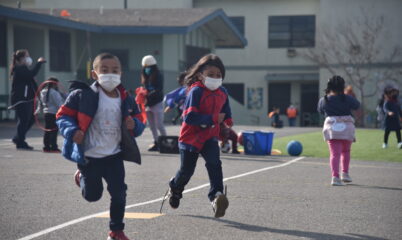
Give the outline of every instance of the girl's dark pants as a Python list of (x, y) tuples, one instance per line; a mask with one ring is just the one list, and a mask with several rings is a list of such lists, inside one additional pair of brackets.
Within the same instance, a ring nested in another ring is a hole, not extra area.
[(205, 142), (203, 147), (199, 153), (195, 152), (191, 152), (187, 150), (180, 150), (181, 160), (181, 164), (180, 168), (175, 177), (171, 180), (169, 185), (173, 192), (177, 193), (181, 196), (182, 192), (192, 176), (195, 170), (196, 164), (200, 153), (205, 160), (205, 164), (209, 176), (210, 184), (210, 188), (208, 196), (209, 200), (213, 202), (215, 195), (218, 191), (223, 193), (223, 179), (222, 168), (220, 158), (220, 149), (218, 145), (218, 141), (215, 139), (210, 139)]
[(13, 142), (15, 142), (17, 146), (21, 146), (25, 144), (26, 133), (27, 133), (34, 123), (33, 106), (34, 105), (32, 101), (30, 102), (26, 102), (18, 104), (15, 108), (17, 120), (17, 132), (15, 136), (13, 138)]
[(107, 189), (111, 197), (110, 212), (110, 219), (109, 226), (112, 231), (125, 229), (123, 221), (126, 202), (126, 194), (127, 186), (124, 181), (125, 175), (125, 171), (121, 153), (120, 153), (102, 158), (86, 158), (90, 161), (85, 165), (78, 164), (78, 167), (81, 172), (80, 186), (81, 186), (82, 195), (87, 201), (92, 202), (97, 201), (101, 198), (103, 190), (102, 177), (107, 182)]
[(395, 131), (396, 132), (397, 142), (398, 143), (402, 142), (401, 139), (401, 134), (400, 130), (393, 130), (385, 129), (384, 136), (384, 143), (387, 144), (388, 144), (388, 138), (391, 131)]
[(56, 114), (46, 113), (44, 114), (45, 122), (45, 128), (49, 131), (45, 131), (44, 136), (44, 140), (43, 138), (44, 144), (44, 148), (47, 150), (56, 150), (58, 149), (57, 140), (58, 129), (56, 123)]

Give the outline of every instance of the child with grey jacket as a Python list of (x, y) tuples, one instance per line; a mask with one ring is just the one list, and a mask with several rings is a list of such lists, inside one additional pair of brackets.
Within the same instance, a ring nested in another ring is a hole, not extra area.
[(59, 153), (61, 152), (57, 145), (57, 141), (58, 129), (56, 123), (56, 114), (61, 105), (64, 103), (65, 97), (58, 89), (57, 85), (59, 81), (58, 82), (58, 78), (50, 77), (45, 83), (43, 88), (40, 93), (40, 99), (42, 110), (44, 114), (45, 124), (43, 143), (44, 143), (43, 152), (48, 153)]

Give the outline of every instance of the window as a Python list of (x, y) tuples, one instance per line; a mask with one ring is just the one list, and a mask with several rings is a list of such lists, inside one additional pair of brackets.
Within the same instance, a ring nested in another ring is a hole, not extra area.
[(275, 107), (279, 107), (280, 109), (280, 114), (285, 114), (286, 112), (287, 107), (290, 105), (290, 101), (291, 87), (290, 83), (271, 83), (269, 84), (268, 103), (268, 112), (272, 111), (274, 106)]
[(269, 26), (268, 47), (271, 48), (303, 47), (315, 47), (315, 16), (269, 16)]
[(6, 22), (4, 21), (0, 21), (0, 59), (0, 67), (6, 67), (7, 63), (7, 42), (6, 44), (7, 36), (7, 31)]
[(229, 17), (229, 18), (233, 24), (237, 29), (244, 37), (245, 33), (245, 17), (241, 16), (236, 16), (234, 17)]
[(50, 30), (49, 33), (50, 56), (50, 71), (71, 71), (71, 50), (70, 43), (71, 41), (69, 32), (64, 32), (60, 31)]
[(238, 102), (242, 105), (244, 105), (244, 84), (242, 83), (223, 83), (222, 85), (226, 88), (229, 95)]

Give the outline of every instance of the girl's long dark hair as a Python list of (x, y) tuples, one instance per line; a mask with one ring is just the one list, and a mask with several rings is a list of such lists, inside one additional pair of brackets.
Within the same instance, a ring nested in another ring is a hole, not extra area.
[(197, 74), (205, 69), (206, 66), (213, 66), (217, 67), (220, 71), (222, 75), (222, 79), (226, 78), (225, 77), (225, 68), (222, 61), (221, 60), (217, 55), (213, 54), (207, 54), (200, 59), (188, 72), (185, 78), (185, 85), (190, 86), (197, 81), (199, 81)]
[(344, 97), (345, 80), (341, 77), (337, 75), (335, 75), (329, 79), (327, 83), (327, 87), (325, 90), (325, 100), (328, 101), (327, 95), (328, 97), (328, 95), (331, 91), (335, 93)]
[[(45, 87), (47, 89), (46, 98), (46, 104), (49, 100), (50, 87), (51, 88), (56, 87), (56, 91), (57, 89), (57, 84), (55, 83), (49, 82), (51, 83), (47, 83)], [(60, 81), (58, 79), (54, 77), (49, 77), (47, 81), (51, 81), (58, 82)]]
[(143, 84), (145, 86), (149, 84), (150, 83), (151, 85), (155, 85), (159, 74), (160, 72), (156, 64), (155, 65), (149, 66), (147, 66), (151, 68), (151, 73), (150, 75), (146, 75), (145, 72), (145, 68), (147, 67), (142, 67), (141, 74), (141, 84)]
[(28, 51), (29, 50), (24, 49), (20, 49), (18, 50), (14, 53), (13, 52), (12, 62), (10, 66), (10, 77), (13, 76), (14, 72), (14, 69), (18, 60), (19, 62), (21, 59), (21, 58), (25, 57)]

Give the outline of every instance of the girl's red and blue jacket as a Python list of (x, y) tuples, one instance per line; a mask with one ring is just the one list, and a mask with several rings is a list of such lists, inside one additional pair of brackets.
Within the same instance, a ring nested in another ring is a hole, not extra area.
[[(86, 133), (97, 111), (99, 99), (99, 84), (96, 82), (90, 86), (75, 90), (70, 93), (65, 102), (59, 109), (56, 115), (56, 122), (61, 133), (64, 138), (64, 141), (62, 153), (66, 159), (82, 164), (86, 164), (84, 153), (84, 148), (83, 144), (77, 144), (72, 140), (74, 135), (77, 130), (80, 130)], [(137, 146), (134, 138), (142, 134), (145, 127), (142, 121), (142, 117), (139, 109), (132, 96), (129, 95), (122, 85), (118, 85), (117, 90), (119, 91), (122, 102), (121, 108), (122, 112), (122, 127), (124, 124), (124, 119), (131, 117), (135, 122), (135, 128), (131, 131), (123, 127), (121, 131), (129, 131), (129, 134), (122, 134), (122, 139), (121, 146), (123, 155), (125, 156), (130, 155), (124, 153), (133, 152), (138, 152), (138, 146)], [(126, 160), (136, 162), (140, 161), (140, 156), (132, 156), (133, 159), (123, 159)], [(128, 135), (133, 139), (126, 139)]]
[(180, 133), (179, 142), (179, 149), (195, 152), (200, 152), (207, 140), (214, 139), (218, 140), (220, 129), (220, 124), (218, 123), (219, 113), (225, 113), (224, 123), (229, 126), (233, 125), (227, 90), (223, 86), (214, 91), (209, 90), (202, 82), (198, 81), (189, 87), (183, 110), (183, 121)]

